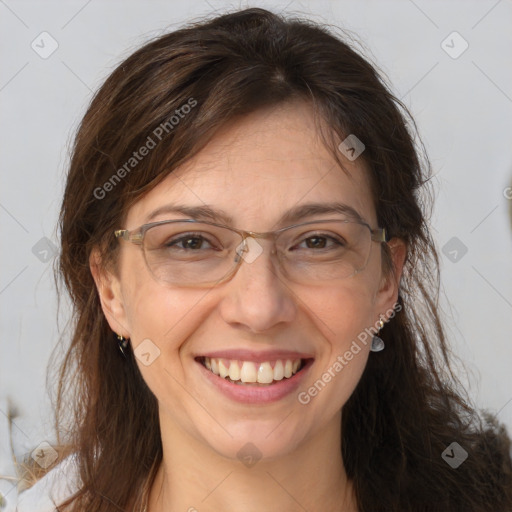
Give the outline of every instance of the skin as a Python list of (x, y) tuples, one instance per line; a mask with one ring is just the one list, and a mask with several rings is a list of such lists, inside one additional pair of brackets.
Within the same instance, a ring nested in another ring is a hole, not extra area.
[[(215, 511), (308, 510), (358, 510), (343, 464), (340, 445), (341, 409), (357, 385), (370, 353), (368, 344), (306, 406), (298, 402), (296, 392), (272, 404), (251, 406), (231, 401), (210, 384), (199, 370), (193, 356), (210, 350), (236, 348), (259, 351), (279, 348), (311, 353), (316, 359), (301, 390), (309, 388), (347, 349), (361, 331), (375, 325), (381, 315), (391, 311), (396, 301), (406, 249), (403, 241), (395, 239), (389, 243), (396, 275), (383, 273), (381, 247), (373, 242), (370, 260), (365, 270), (350, 278), (314, 286), (300, 285), (275, 277), (268, 250), (249, 264), (244, 261), (232, 279), (214, 288), (180, 288), (158, 283), (149, 273), (139, 247), (123, 242), (115, 274), (104, 270), (95, 252), (90, 260), (105, 314), (113, 331), (129, 338), (134, 349), (148, 337), (162, 352), (149, 367), (138, 362), (143, 377), (158, 400), (164, 457), (150, 494), (149, 511)], [(275, 221), (288, 209), (307, 202), (341, 201), (355, 208), (372, 227), (378, 227), (367, 176), (362, 160), (344, 161), (344, 173), (323, 145), (316, 131), (311, 108), (307, 104), (294, 103), (256, 112), (222, 129), (199, 154), (178, 169), (129, 209), (123, 228), (134, 229), (147, 222), (148, 213), (170, 202), (224, 209), (234, 220), (234, 227), (261, 232), (278, 228)], [(255, 445), (263, 457), (254, 467), (246, 468), (235, 455), (248, 441)], [(180, 217), (165, 213), (154, 220)]]

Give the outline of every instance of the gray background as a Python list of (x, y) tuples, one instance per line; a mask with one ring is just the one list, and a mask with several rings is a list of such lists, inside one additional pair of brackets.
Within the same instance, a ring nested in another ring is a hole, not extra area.
[[(71, 137), (92, 94), (119, 61), (150, 37), (179, 26), (183, 21), (230, 8), (260, 6), (301, 14), (354, 31), (392, 83), (397, 95), (409, 106), (417, 122), (436, 173), (437, 202), (431, 225), (441, 253), (443, 290), (441, 300), (452, 345), (470, 373), (458, 370), (476, 403), (493, 411), (512, 429), (512, 391), (510, 369), (512, 358), (512, 246), (511, 233), (512, 177), (512, 1), (486, 1), (306, 1), (234, 3), (213, 0), (188, 2), (90, 1), (47, 2), (0, 0), (1, 73), (0, 78), (0, 226), (1, 232), (0, 301), (0, 475), (12, 475), (7, 416), (11, 416), (13, 447), (17, 456), (30, 452), (42, 441), (54, 439), (51, 430), (52, 415), (44, 381), (50, 353), (64, 329), (69, 310), (63, 300), (59, 323), (52, 274), (53, 255), (58, 245), (55, 228)], [(7, 493), (12, 488), (8, 480), (0, 480), (0, 489)], [(458, 56), (467, 41), (468, 49)], [(48, 56), (53, 44), (59, 47)]]

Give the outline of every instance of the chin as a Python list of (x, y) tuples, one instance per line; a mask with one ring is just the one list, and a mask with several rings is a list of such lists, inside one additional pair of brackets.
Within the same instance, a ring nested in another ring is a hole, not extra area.
[[(223, 431), (214, 437), (210, 435), (204, 439), (208, 446), (214, 451), (225, 458), (231, 460), (237, 460), (250, 468), (251, 463), (246, 461), (265, 461), (287, 456), (293, 453), (304, 438), (304, 433), (300, 431), (301, 427), (285, 416), (276, 421), (275, 419), (271, 421), (239, 421), (230, 427), (226, 424), (226, 428), (232, 436)], [(285, 420), (279, 425), (283, 419)]]

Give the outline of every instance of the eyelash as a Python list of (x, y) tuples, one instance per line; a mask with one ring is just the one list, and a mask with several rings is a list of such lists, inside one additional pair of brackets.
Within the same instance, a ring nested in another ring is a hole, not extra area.
[[(210, 245), (212, 249), (216, 249), (215, 248), (211, 241), (206, 238), (204, 234), (198, 233), (185, 233), (178, 238), (171, 240), (167, 241), (163, 244), (165, 247), (169, 247), (178, 246), (179, 244), (191, 239), (198, 239), (206, 242)], [(344, 245), (343, 241), (337, 240), (336, 238), (325, 233), (314, 233), (316, 234), (311, 234), (301, 239), (298, 243), (293, 245), (294, 248), (298, 245), (301, 245), (311, 239), (317, 238), (322, 239), (329, 241), (334, 245), (342, 246)], [(183, 250), (187, 250), (185, 247), (179, 247)], [(311, 247), (306, 249), (312, 249)]]
[(313, 238), (317, 238), (329, 240), (333, 243), (333, 245), (343, 246), (345, 244), (339, 240), (338, 240), (332, 236), (325, 234), (313, 234), (306, 237), (300, 242), (298, 243), (302, 244), (308, 240)]
[[(212, 243), (200, 233), (185, 233), (184, 235), (180, 235), (179, 238), (167, 241), (163, 244), (166, 247), (170, 247), (178, 245), (178, 244), (191, 239), (201, 239), (201, 241), (205, 241), (212, 245)], [(182, 247), (180, 249), (184, 250), (188, 250)]]

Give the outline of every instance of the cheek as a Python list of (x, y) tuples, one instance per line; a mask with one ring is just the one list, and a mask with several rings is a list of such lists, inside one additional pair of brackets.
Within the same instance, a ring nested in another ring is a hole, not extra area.
[(360, 333), (375, 323), (373, 307), (374, 290), (371, 284), (371, 280), (366, 280), (360, 275), (345, 281), (341, 286), (319, 287), (315, 294), (308, 291), (308, 300), (304, 302), (310, 311), (310, 317), (315, 319), (317, 328), (329, 343), (331, 351), (337, 355), (345, 350)]
[(318, 293), (309, 295), (310, 318), (314, 318), (316, 330), (322, 333), (322, 347), (318, 346), (320, 358), (315, 370), (298, 396), (299, 402), (307, 407), (311, 407), (311, 412), (320, 424), (333, 418), (342, 408), (356, 388), (366, 365), (370, 351), (371, 337), (364, 332), (374, 323), (372, 305), (374, 290), (370, 280), (366, 281), (361, 275), (343, 283), (340, 287), (319, 288)]
[(176, 290), (157, 283), (149, 275), (147, 279), (134, 278), (129, 288), (129, 298), (127, 302), (127, 312), (131, 325), (131, 342), (137, 365), (146, 383), (159, 402), (164, 403), (175, 415), (187, 416), (186, 409), (183, 399), (183, 388), (181, 384), (186, 381), (186, 373), (184, 367), (185, 357), (181, 352), (183, 342), (194, 332), (204, 313), (204, 306), (200, 299), (204, 292)]
[(150, 274), (141, 255), (131, 253), (126, 259), (125, 264), (122, 268), (122, 291), (125, 313), (134, 350), (144, 340), (148, 339), (158, 347), (161, 352), (174, 350), (179, 348), (179, 340), (183, 339), (183, 332), (187, 324), (185, 320), (196, 307), (200, 301), (201, 293), (192, 290), (174, 289), (156, 281)]

